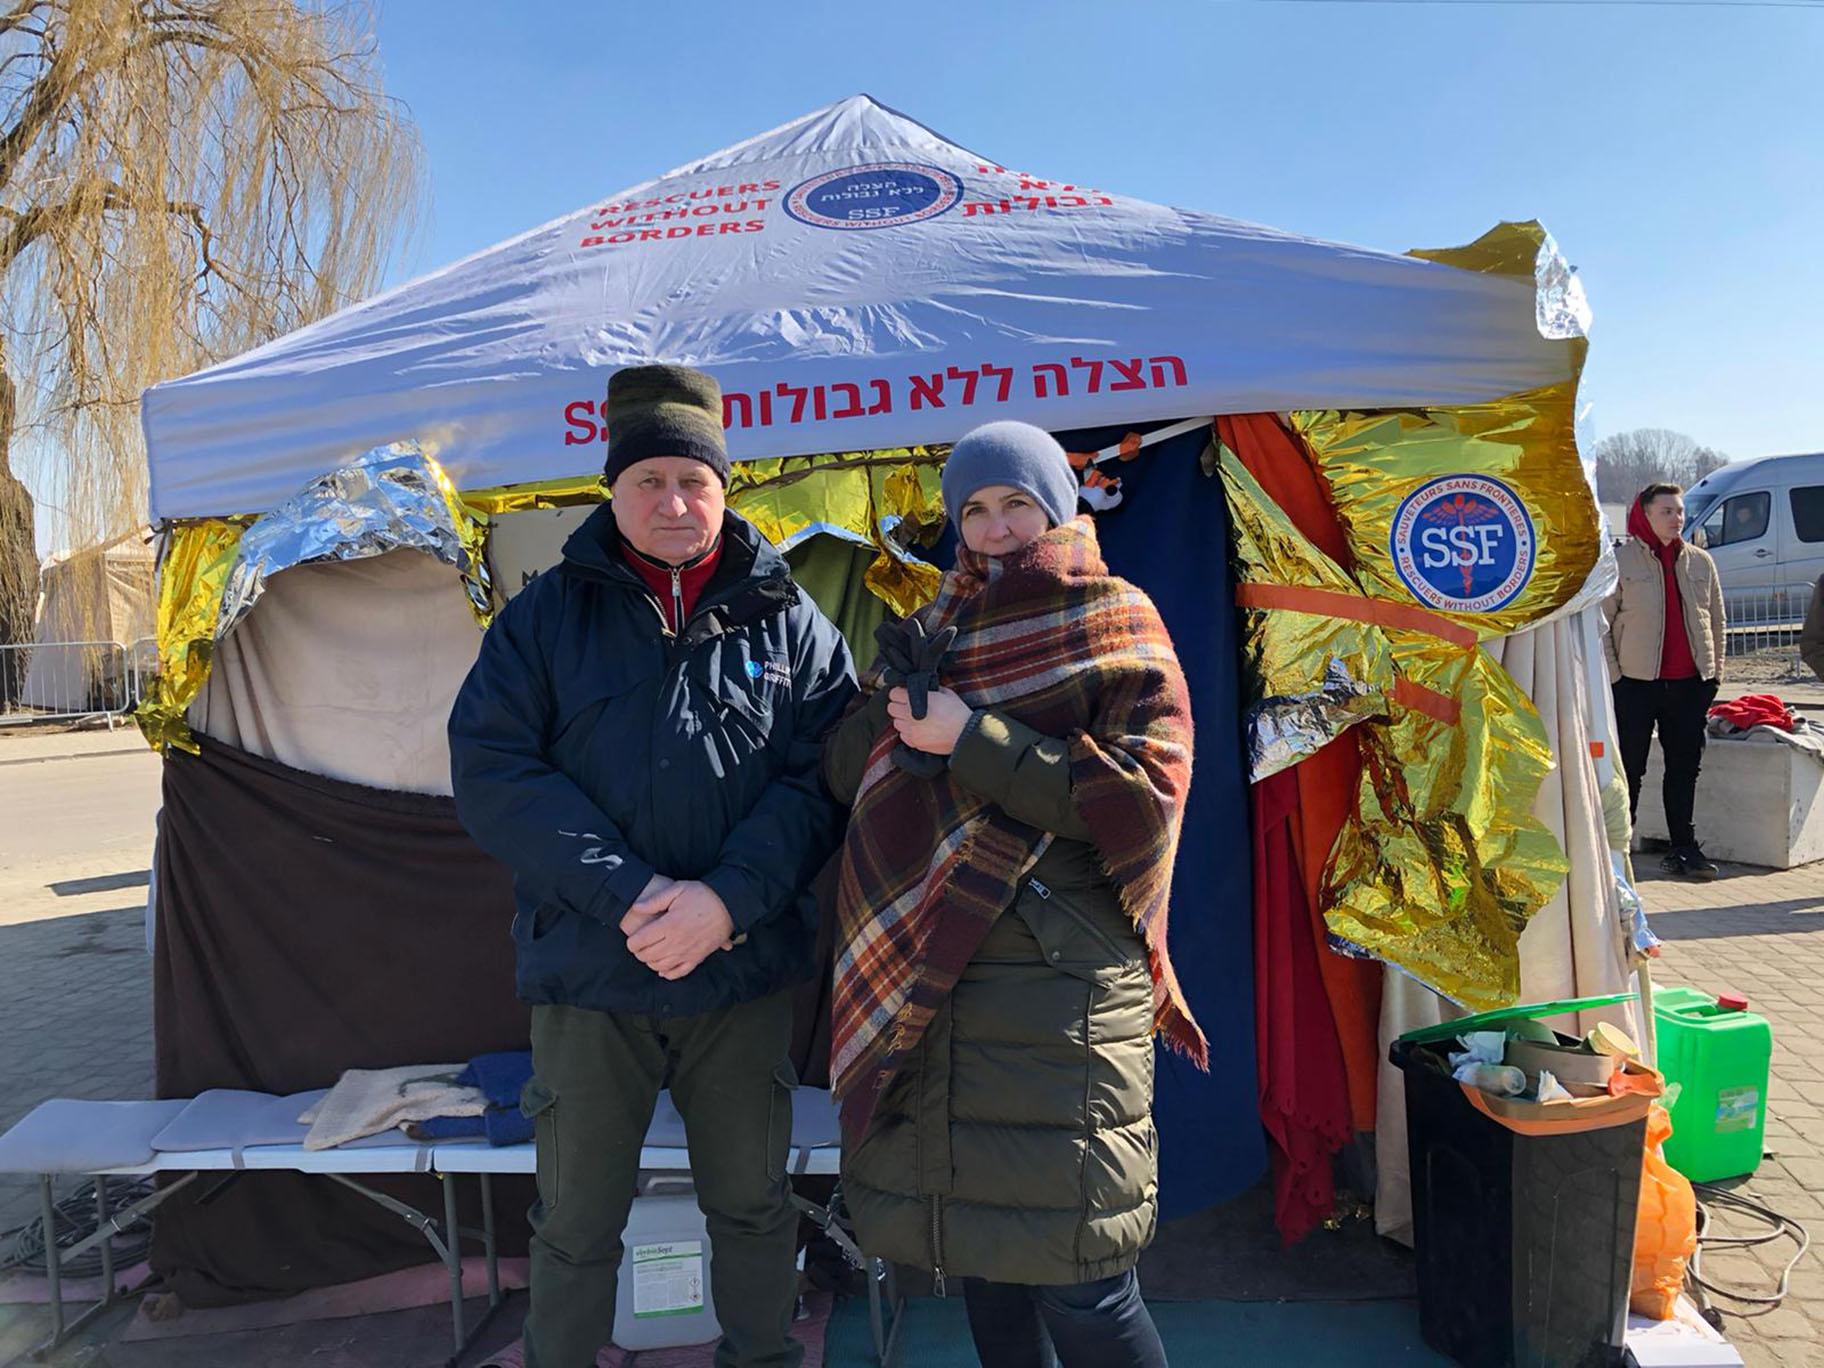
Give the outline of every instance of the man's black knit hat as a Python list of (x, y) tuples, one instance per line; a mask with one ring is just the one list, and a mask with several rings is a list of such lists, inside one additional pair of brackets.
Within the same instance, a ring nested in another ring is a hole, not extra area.
[(620, 369), (609, 378), (603, 414), (608, 431), (608, 453), (605, 465), (606, 482), (610, 485), (632, 464), (655, 457), (672, 456), (695, 459), (711, 467), (725, 486), (731, 473), (724, 434), (722, 396), (718, 382), (708, 374), (685, 367), (669, 365), (645, 365)]

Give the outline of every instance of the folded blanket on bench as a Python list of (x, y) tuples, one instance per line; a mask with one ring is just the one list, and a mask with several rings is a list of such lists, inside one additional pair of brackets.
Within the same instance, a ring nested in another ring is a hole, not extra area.
[(493, 1052), (475, 1057), (455, 1080), (461, 1085), (478, 1087), (490, 1104), (482, 1115), (439, 1116), (405, 1126), (408, 1137), (425, 1141), (483, 1138), (493, 1147), (530, 1143), (534, 1137), (534, 1123), (519, 1110), (520, 1095), (533, 1072), (531, 1051)]
[(382, 1070), (347, 1070), (323, 1099), (298, 1118), (311, 1127), (302, 1144), (306, 1150), (327, 1149), (412, 1122), (443, 1116), (479, 1116), (487, 1110), (488, 1102), (480, 1088), (457, 1082), (465, 1067), (457, 1064), (409, 1066)]

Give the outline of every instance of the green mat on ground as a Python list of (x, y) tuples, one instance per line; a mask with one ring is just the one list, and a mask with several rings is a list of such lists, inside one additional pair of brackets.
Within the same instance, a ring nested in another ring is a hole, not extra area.
[[(1153, 1303), (1150, 1307), (1173, 1364), (1190, 1365), (1253, 1361), (1269, 1363), (1348, 1363), (1353, 1368), (1378, 1368), (1382, 1365), (1449, 1365), (1452, 1361), (1426, 1348), (1420, 1336), (1416, 1304), (1402, 1301), (1289, 1303), (1205, 1301)], [(961, 1297), (910, 1301), (898, 1362), (906, 1368), (977, 1368)], [(872, 1368), (875, 1362), (865, 1299), (840, 1301), (828, 1324), (824, 1368)]]

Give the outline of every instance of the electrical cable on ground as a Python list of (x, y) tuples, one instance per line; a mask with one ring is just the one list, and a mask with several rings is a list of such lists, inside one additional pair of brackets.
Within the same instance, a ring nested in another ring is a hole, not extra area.
[[(1801, 1224), (1733, 1191), (1704, 1183), (1692, 1184), (1699, 1197), (1697, 1204), (1697, 1246), (1689, 1263), (1686, 1275), (1705, 1318), (1715, 1325), (1719, 1316), (1710, 1303), (1710, 1295), (1751, 1306), (1777, 1307), (1787, 1298), (1792, 1270), (1809, 1249), (1809, 1233)], [(1702, 1260), (1705, 1249), (1749, 1249), (1783, 1238), (1792, 1238), (1798, 1247), (1781, 1270), (1776, 1290), (1769, 1296), (1711, 1282), (1704, 1276)], [(1714, 1219), (1708, 1204), (1756, 1217), (1771, 1228), (1758, 1235), (1730, 1236), (1710, 1233)]]
[[(94, 1234), (98, 1228), (94, 1182), (83, 1185), (53, 1206), (57, 1245), (65, 1250)], [(20, 1270), (38, 1274), (46, 1274), (46, 1242), (42, 1217), (35, 1217), (10, 1231), (0, 1233), (0, 1242), (12, 1242), (0, 1257), (0, 1271)], [(145, 1258), (150, 1244), (150, 1225), (142, 1218), (136, 1218), (113, 1241), (114, 1266), (117, 1272), (131, 1267)], [(129, 1181), (115, 1178), (109, 1184), (110, 1207), (117, 1212), (152, 1194), (153, 1186), (149, 1179)], [(98, 1246), (76, 1259), (60, 1262), (61, 1276), (69, 1278), (99, 1277), (102, 1271), (101, 1252)]]

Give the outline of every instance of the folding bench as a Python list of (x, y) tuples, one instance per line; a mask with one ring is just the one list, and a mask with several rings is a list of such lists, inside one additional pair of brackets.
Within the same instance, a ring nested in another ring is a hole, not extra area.
[[(535, 1144), (491, 1148), (482, 1141), (415, 1143), (390, 1132), (327, 1150), (307, 1150), (301, 1145), (307, 1128), (295, 1121), (325, 1090), (287, 1096), (214, 1089), (190, 1100), (100, 1102), (59, 1099), (45, 1102), (0, 1137), (0, 1171), (39, 1176), (53, 1333), (31, 1353), (40, 1359), (117, 1300), (110, 1238), (206, 1174), (222, 1174), (224, 1182), (241, 1172), (279, 1170), (323, 1175), (374, 1201), (416, 1228), (450, 1273), (453, 1368), (501, 1304), (491, 1176), (536, 1173)], [(801, 1087), (794, 1095), (794, 1121), (789, 1161), (792, 1174), (836, 1174), (839, 1170), (839, 1125), (828, 1092)], [(97, 1191), (97, 1232), (66, 1251), (56, 1248), (53, 1184), (58, 1176), (94, 1177)], [(642, 1171), (689, 1173), (683, 1122), (667, 1093), (662, 1093), (639, 1160)], [(66, 1320), (61, 1284), (61, 1264), (94, 1249), (101, 1251), (103, 1297), (73, 1320)], [(357, 1175), (438, 1174), (443, 1184), (442, 1220), (356, 1181)], [(481, 1243), (487, 1266), (490, 1310), (473, 1328), (464, 1328), (460, 1242), (466, 1238)], [(116, 1211), (108, 1203), (109, 1178), (171, 1175), (168, 1185)], [(479, 1231), (457, 1225), (456, 1179), (471, 1174), (480, 1184), (484, 1227)], [(859, 1267), (863, 1259), (824, 1208), (796, 1196), (795, 1203), (836, 1239)], [(878, 1289), (869, 1277), (876, 1345), (884, 1351)]]

